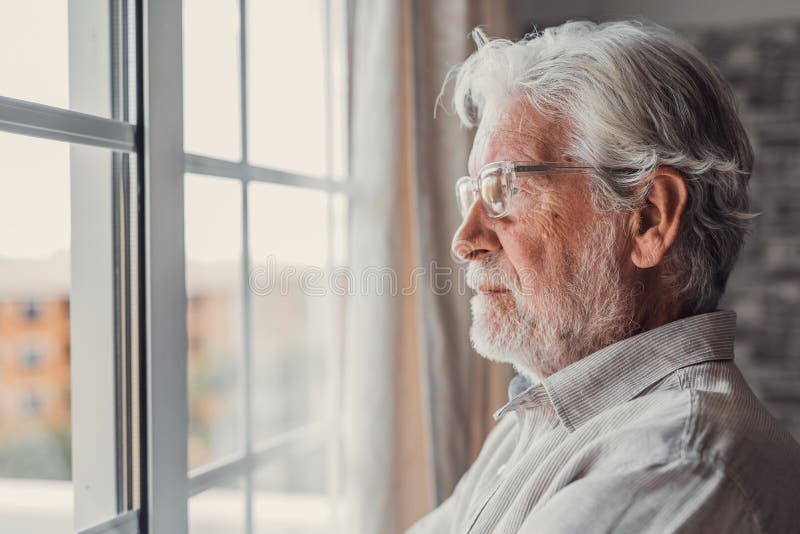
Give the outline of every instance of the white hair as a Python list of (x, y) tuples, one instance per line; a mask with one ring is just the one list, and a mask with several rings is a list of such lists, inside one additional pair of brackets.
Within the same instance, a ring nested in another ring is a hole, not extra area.
[(529, 35), (517, 42), (502, 39), (490, 40), (479, 27), (471, 33), (479, 49), (448, 74), (448, 81), (455, 79), (453, 104), (464, 125), (471, 127), (517, 95), (524, 95), (536, 111), (567, 126), (566, 152), (563, 156), (593, 166), (593, 199), (596, 209), (628, 212), (642, 207), (649, 189), (649, 181), (656, 166), (668, 166), (680, 172), (689, 193), (677, 240), (666, 256), (661, 274), (689, 315), (715, 309), (743, 242), (750, 218), (747, 187), (753, 164), (752, 148), (738, 116), (733, 92), (711, 64), (691, 44), (664, 27), (641, 21), (618, 21), (599, 24), (586, 21), (572, 21)]

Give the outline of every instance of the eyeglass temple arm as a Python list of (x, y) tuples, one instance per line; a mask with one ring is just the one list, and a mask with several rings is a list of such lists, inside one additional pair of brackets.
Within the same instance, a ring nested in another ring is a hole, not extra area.
[(553, 170), (562, 169), (591, 169), (594, 167), (584, 166), (573, 166), (551, 165), (515, 165), (515, 172), (519, 173), (524, 172), (533, 172)]

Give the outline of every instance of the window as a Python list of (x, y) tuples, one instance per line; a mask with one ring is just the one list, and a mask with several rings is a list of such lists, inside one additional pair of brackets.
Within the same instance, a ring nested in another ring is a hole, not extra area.
[[(348, 196), (346, 177), (346, 94), (345, 3), (317, 0), (290, 3), (184, 0), (183, 52), (185, 175), (184, 187), (188, 354), (188, 406), (189, 532), (331, 532), (334, 528), (339, 462), (337, 412), (342, 316), (325, 283), (327, 274), (347, 260), (345, 243)], [(285, 53), (286, 41), (297, 45), (291, 57)], [(317, 287), (307, 287), (311, 275)]]
[(21, 306), (23, 316), (26, 320), (31, 321), (36, 320), (40, 313), (39, 305), (36, 301), (31, 299), (24, 302)]
[(42, 409), (43, 402), (39, 394), (33, 391), (24, 394), (20, 404), (20, 410), (23, 416), (31, 417), (35, 417), (39, 415)]
[[(4, 531), (36, 533), (334, 532), (340, 476), (338, 393), (343, 329), (340, 296), (330, 294), (326, 277), (347, 261), (346, 230), (350, 191), (347, 180), (347, 70), (345, 1), (153, 0), (51, 0), (41, 3), (14, 3), (0, 22), (0, 66), (5, 74), (0, 82), (0, 449), (0, 522)], [(302, 45), (291, 59), (283, 52), (287, 39)]]
[(30, 371), (36, 370), (41, 365), (44, 358), (44, 352), (36, 344), (27, 344), (22, 350), (20, 361), (21, 360), (22, 367)]
[(0, 522), (3, 531), (37, 533), (107, 531), (112, 523), (122, 532), (136, 532), (139, 502), (135, 493), (138, 456), (136, 449), (140, 405), (136, 397), (138, 360), (136, 343), (137, 261), (136, 251), (137, 171), (135, 56), (133, 0), (91, 0), (76, 2), (51, 1), (10, 5), (0, 22), (0, 66), (5, 74), (0, 84), (0, 197), (0, 342), (7, 355), (0, 379)]

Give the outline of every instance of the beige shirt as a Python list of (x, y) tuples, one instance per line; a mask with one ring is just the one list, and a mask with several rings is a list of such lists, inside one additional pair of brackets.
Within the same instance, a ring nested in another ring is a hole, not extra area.
[(487, 438), (477, 459), (442, 505), (412, 526), (409, 534), (510, 532), (573, 533), (617, 532), (626, 533), (702, 532), (725, 533), (800, 533), (800, 447), (755, 397), (732, 360), (736, 315), (727, 310), (682, 319), (608, 346), (525, 389), (494, 415), (500, 421)]

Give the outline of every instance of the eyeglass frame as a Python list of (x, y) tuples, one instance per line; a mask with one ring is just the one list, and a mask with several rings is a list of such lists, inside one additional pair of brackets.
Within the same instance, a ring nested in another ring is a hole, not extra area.
[[(507, 161), (502, 160), (489, 163), (480, 168), (477, 179), (467, 175), (456, 180), (455, 187), (456, 198), (458, 207), (461, 213), (460, 188), (461, 184), (470, 183), (473, 192), (478, 193), (475, 202), (480, 199), (488, 217), (495, 219), (506, 217), (511, 211), (513, 207), (512, 199), (514, 195), (514, 189), (524, 189), (516, 186), (516, 174), (544, 174), (556, 172), (564, 174), (580, 173), (595, 169), (594, 167), (588, 166), (564, 165), (568, 162)], [(489, 167), (502, 166), (507, 181), (506, 186), (509, 191), (509, 200), (507, 209), (498, 215), (494, 215), (486, 208), (487, 202), (483, 195), (480, 185), (481, 176)], [(469, 212), (462, 214), (462, 219), (466, 219)]]

